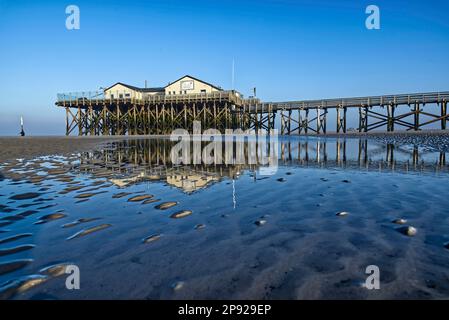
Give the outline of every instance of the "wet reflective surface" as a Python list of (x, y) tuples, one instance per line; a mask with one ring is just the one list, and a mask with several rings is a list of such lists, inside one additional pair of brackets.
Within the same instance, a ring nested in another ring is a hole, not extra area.
[[(287, 299), (340, 298), (344, 299), (409, 298), (449, 298), (449, 228), (448, 167), (446, 159), (447, 140), (412, 140), (309, 138), (289, 137), (278, 140), (278, 170), (257, 164), (173, 165), (169, 154), (175, 142), (162, 139), (125, 141), (111, 144), (95, 152), (12, 161), (0, 164), (0, 299), (96, 299), (222, 298)], [(366, 279), (365, 268), (374, 264), (380, 268), (380, 290), (369, 290), (363, 287)], [(80, 290), (66, 290), (65, 266), (75, 264), (80, 270)]]

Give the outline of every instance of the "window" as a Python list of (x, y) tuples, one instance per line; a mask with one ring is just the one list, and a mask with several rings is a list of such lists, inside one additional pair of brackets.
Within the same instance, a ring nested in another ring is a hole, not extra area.
[(187, 94), (187, 91), (185, 89), (184, 94)]
[(206, 89), (201, 89), (201, 93), (206, 93)]
[(110, 95), (111, 99), (114, 99), (114, 94), (112, 94)]
[(123, 94), (119, 94), (119, 99), (123, 99)]
[(180, 91), (180, 94), (182, 94), (182, 91)]
[(125, 93), (125, 97), (129, 98), (130, 97), (130, 93)]

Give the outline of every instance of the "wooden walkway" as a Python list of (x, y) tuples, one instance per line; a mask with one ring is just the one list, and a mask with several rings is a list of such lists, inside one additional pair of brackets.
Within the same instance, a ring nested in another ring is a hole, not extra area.
[[(77, 130), (79, 135), (113, 135), (168, 134), (179, 127), (190, 131), (195, 120), (201, 122), (203, 128), (215, 128), (221, 131), (228, 128), (237, 129), (272, 130), (279, 122), (281, 135), (317, 133), (315, 134), (326, 134), (329, 110), (336, 109), (336, 133), (347, 133), (347, 109), (358, 109), (358, 132), (366, 132), (382, 128), (392, 132), (398, 127), (407, 130), (420, 130), (425, 126), (439, 122), (439, 128), (445, 130), (448, 122), (447, 103), (449, 99), (449, 91), (345, 98), (276, 102), (264, 102), (256, 98), (245, 99), (237, 92), (233, 90), (201, 94), (171, 95), (153, 95), (140, 98), (133, 97), (123, 98), (127, 95), (114, 94), (114, 98), (107, 98), (100, 92), (58, 94), (56, 106), (66, 108), (66, 134), (68, 135)], [(438, 113), (433, 113), (425, 106), (436, 105), (440, 108)], [(410, 110), (403, 110), (407, 106)]]

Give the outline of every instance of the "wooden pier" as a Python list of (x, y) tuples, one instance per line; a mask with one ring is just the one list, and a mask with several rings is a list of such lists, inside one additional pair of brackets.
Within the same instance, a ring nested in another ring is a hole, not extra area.
[[(194, 121), (200, 121), (203, 129), (214, 128), (222, 132), (226, 129), (241, 129), (268, 130), (276, 128), (276, 115), (279, 119), (279, 130), (281, 135), (306, 134), (326, 134), (328, 125), (330, 110), (335, 110), (336, 114), (335, 120), (337, 133), (345, 133), (349, 131), (347, 124), (348, 110), (358, 109), (358, 132), (367, 132), (383, 128), (390, 132), (400, 129), (417, 131), (428, 125), (438, 123), (439, 129), (446, 130), (448, 121), (447, 104), (449, 92), (435, 92), (364, 97), (278, 102), (263, 102), (258, 99), (243, 99), (239, 93), (233, 90), (198, 94), (160, 95), (147, 96), (140, 99), (119, 94), (106, 98), (102, 92), (59, 94), (56, 106), (66, 108), (66, 134), (69, 135), (77, 131), (78, 135), (132, 135), (169, 134), (175, 129), (182, 128), (191, 131)], [(429, 111), (430, 104), (438, 106), (439, 113)], [(423, 121), (423, 115), (428, 119)]]

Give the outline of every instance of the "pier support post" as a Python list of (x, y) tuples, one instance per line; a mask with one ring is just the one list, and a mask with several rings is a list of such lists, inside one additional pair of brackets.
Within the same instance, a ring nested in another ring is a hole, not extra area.
[(317, 118), (316, 122), (317, 120), (316, 133), (318, 134), (320, 133), (321, 125), (321, 118), (320, 113), (320, 109), (318, 106), (317, 111)]
[(390, 104), (389, 106), (388, 104), (387, 111), (388, 115), (387, 116), (387, 131), (391, 132), (394, 131), (394, 116), (395, 106), (394, 104)]
[(292, 110), (290, 109), (288, 113), (288, 135), (291, 135), (291, 120)]
[(358, 131), (361, 132), (367, 132), (368, 130), (368, 108), (366, 107), (360, 107), (359, 110), (359, 127)]
[(447, 117), (447, 101), (442, 101), (441, 104), (441, 129), (444, 130), (446, 129), (446, 124), (447, 120), (446, 115)]
[(66, 107), (66, 135), (67, 137), (70, 133), (69, 122), (69, 107)]
[(309, 109), (306, 109), (305, 112), (306, 116), (305, 114), (305, 124), (304, 131), (306, 135), (308, 133), (309, 121), (308, 115), (309, 113)]
[(414, 130), (417, 131), (419, 130), (419, 116), (420, 110), (419, 103), (417, 102), (415, 102), (414, 107)]
[[(342, 125), (341, 124), (341, 119), (342, 121), (340, 113), (340, 107), (337, 107), (336, 109), (337, 117), (336, 132), (339, 133)], [(339, 151), (339, 149), (337, 146), (337, 150)]]

